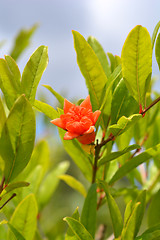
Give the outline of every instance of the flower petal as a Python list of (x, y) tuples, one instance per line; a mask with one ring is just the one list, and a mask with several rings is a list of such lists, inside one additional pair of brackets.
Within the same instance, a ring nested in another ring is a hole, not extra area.
[(83, 108), (90, 109), (92, 112), (92, 106), (90, 100), (90, 95), (88, 95), (86, 99), (80, 104), (80, 107), (85, 107)]
[(79, 136), (79, 134), (73, 133), (67, 131), (65, 134), (63, 139), (66, 140), (70, 140), (75, 138)]
[(93, 116), (94, 126), (97, 121), (101, 113), (101, 112), (102, 111), (98, 110), (93, 113)]
[(65, 125), (64, 124), (60, 118), (57, 118), (51, 121), (50, 122), (55, 125), (61, 128), (65, 129)]
[(74, 104), (70, 102), (66, 99), (64, 101), (64, 108), (63, 108), (65, 115), (67, 113), (72, 106), (74, 106)]
[(82, 135), (82, 136), (77, 137), (77, 140), (82, 144), (92, 144), (90, 143), (94, 142), (95, 138), (95, 132), (94, 131), (91, 133)]
[(84, 134), (88, 134), (94, 132), (95, 128), (94, 126), (90, 126), (90, 128), (85, 132), (84, 133)]

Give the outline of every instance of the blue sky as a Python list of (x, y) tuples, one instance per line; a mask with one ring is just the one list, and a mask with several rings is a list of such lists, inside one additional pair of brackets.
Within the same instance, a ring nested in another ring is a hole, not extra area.
[[(29, 27), (36, 23), (40, 23), (40, 26), (32, 39), (32, 43), (25, 53), (23, 55), (18, 63), (21, 71), (22, 71), (28, 58), (37, 47), (43, 44), (49, 46), (49, 64), (40, 84), (49, 84), (57, 91), (65, 94), (69, 100), (75, 97), (81, 98), (85, 98), (88, 93), (85, 85), (85, 81), (80, 71), (76, 62), (76, 55), (73, 44), (72, 29), (73, 29), (79, 32), (86, 38), (90, 35), (92, 35), (98, 39), (106, 52), (110, 52), (117, 55), (121, 55), (121, 50), (124, 42), (130, 30), (138, 24), (145, 26), (151, 35), (155, 26), (160, 19), (160, 1), (156, 0), (151, 1), (149, 0), (26, 0), (3, 0), (1, 3), (0, 26), (0, 41), (6, 39), (7, 42), (0, 53), (0, 58), (5, 54), (9, 54), (15, 35), (23, 27)], [(159, 74), (158, 68), (154, 59), (153, 64), (153, 74)], [(39, 91), (43, 91), (45, 93), (49, 92), (39, 85)], [(47, 97), (53, 100), (52, 96), (49, 93)]]

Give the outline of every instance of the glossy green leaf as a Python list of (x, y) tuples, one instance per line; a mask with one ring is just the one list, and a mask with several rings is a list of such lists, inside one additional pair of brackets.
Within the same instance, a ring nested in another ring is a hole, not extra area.
[(120, 151), (114, 152), (112, 152), (104, 157), (103, 156), (100, 160), (99, 158), (98, 165), (99, 166), (100, 166), (108, 162), (118, 158), (126, 153), (131, 151), (135, 149), (140, 149), (140, 146), (136, 144), (132, 144), (134, 145), (129, 146), (124, 149)]
[(127, 162), (121, 167), (120, 167), (112, 178), (109, 183), (109, 184), (113, 185), (112, 184), (123, 177), (132, 170), (153, 157), (160, 153), (160, 144), (157, 145), (153, 147), (148, 149), (140, 154), (136, 156), (131, 160)]
[[(69, 227), (65, 236), (65, 240), (77, 240), (78, 239), (74, 233), (71, 229), (70, 227)], [(80, 221), (80, 216), (78, 210), (78, 206), (72, 216), (72, 218), (78, 221)]]
[(19, 58), (22, 53), (30, 43), (30, 39), (33, 34), (37, 28), (38, 25), (36, 24), (34, 25), (29, 29), (22, 29), (17, 36), (14, 43), (13, 50), (12, 48), (10, 56), (11, 55), (16, 61)]
[(160, 203), (159, 205), (160, 197), (160, 189), (155, 195), (154, 197), (153, 195), (153, 198), (150, 205), (149, 204), (148, 213), (148, 223), (149, 227), (152, 227), (157, 224), (160, 223)]
[(136, 101), (144, 107), (145, 105), (145, 97), (147, 89), (148, 83), (149, 85), (148, 78), (152, 71), (152, 48), (151, 39), (147, 29), (139, 25), (138, 25), (130, 32), (124, 44), (122, 51), (121, 59), (122, 61), (122, 74), (125, 81), (126, 85), (129, 90), (131, 95), (135, 98)]
[(43, 102), (36, 100), (34, 102), (34, 107), (39, 111), (43, 113), (48, 117), (53, 120), (53, 119), (58, 118), (58, 114), (56, 110), (54, 108), (47, 104)]
[(54, 95), (61, 105), (62, 109), (63, 108), (64, 102), (64, 98), (58, 93), (54, 90), (53, 89), (53, 88), (48, 85), (41, 85), (44, 86), (46, 88)]
[(115, 238), (118, 238), (121, 234), (123, 226), (123, 222), (121, 214), (119, 209), (114, 199), (110, 193), (109, 190), (107, 183), (104, 181), (99, 181), (100, 186), (101, 186), (104, 191), (106, 195), (108, 205), (112, 221), (112, 223), (114, 231)]
[(65, 219), (64, 217), (64, 221), (66, 221), (69, 226), (72, 230), (76, 236), (78, 240), (93, 240), (92, 236), (90, 234), (86, 229), (80, 222), (75, 219), (70, 217), (66, 217)]
[(1, 115), (0, 120), (0, 134), (1, 136), (1, 132), (3, 128), (4, 124), (6, 120), (6, 116), (3, 104), (0, 96), (0, 117)]
[(60, 179), (59, 178), (60, 175), (64, 174), (67, 170), (69, 166), (69, 163), (67, 162), (63, 162), (59, 164), (56, 167), (48, 173), (42, 182), (38, 192), (38, 196), (37, 199), (39, 204), (41, 208), (49, 201), (52, 195), (56, 189), (58, 185)]
[[(33, 194), (29, 194), (24, 200), (22, 200), (16, 208), (13, 214), (9, 223), (27, 240), (33, 240), (34, 235), (36, 230), (37, 221), (37, 217), (38, 211), (36, 200)], [(13, 234), (9, 229), (8, 236), (8, 240), (12, 239)]]
[(156, 59), (160, 70), (160, 33), (159, 32), (156, 42), (155, 51)]
[(96, 229), (96, 220), (97, 202), (97, 193), (96, 188), (97, 190), (97, 186), (96, 184), (92, 184), (87, 194), (83, 207), (81, 215), (81, 222), (87, 230), (92, 236), (94, 238), (95, 233)]
[(152, 50), (154, 48), (154, 44), (157, 36), (158, 31), (160, 27), (160, 20), (155, 27), (153, 32), (151, 40), (152, 44)]
[(48, 63), (48, 48), (45, 46), (41, 46), (33, 53), (24, 69), (22, 76), (21, 86), (21, 90), (23, 94), (24, 93), (26, 97), (31, 103), (32, 104), (34, 103), (36, 94), (37, 87), (42, 76), (42, 75), (46, 68)]
[(69, 175), (65, 174), (66, 175), (61, 175), (58, 177), (62, 180), (72, 188), (79, 192), (80, 193), (85, 197), (86, 197), (86, 190), (81, 182), (76, 179), (73, 177)]
[(83, 150), (79, 142), (75, 139), (71, 140), (72, 141), (64, 140), (63, 138), (65, 130), (59, 128), (59, 133), (64, 147), (66, 151), (70, 156), (76, 164), (80, 169), (86, 178), (90, 181), (91, 181), (92, 175), (92, 168), (87, 156), (87, 155)]
[(101, 105), (102, 95), (105, 85), (107, 82), (107, 78), (98, 58), (95, 53), (91, 47), (80, 33), (73, 31), (74, 43), (75, 48), (77, 55), (77, 61), (81, 71), (86, 81), (86, 84), (88, 88), (91, 100), (92, 106), (94, 111), (100, 108)]
[(5, 189), (5, 190), (8, 194), (9, 192), (14, 190), (18, 188), (27, 187), (31, 184), (27, 182), (14, 182), (16, 183), (12, 183), (8, 185)]
[(4, 172), (5, 178), (6, 183), (8, 183), (16, 177), (25, 167), (29, 161), (31, 156), (34, 145), (35, 135), (35, 117), (30, 103), (26, 99), (23, 95), (18, 98), (10, 112), (3, 129), (0, 140), (0, 154), (3, 159), (5, 163), (5, 168)]
[(0, 59), (0, 87), (4, 95), (7, 106), (10, 109), (19, 95), (20, 95), (20, 81), (18, 72), (18, 68), (16, 64), (12, 58), (7, 56), (6, 59)]
[(91, 36), (88, 38), (88, 42), (94, 51), (98, 58), (100, 62), (107, 77), (108, 79), (111, 74), (111, 72), (110, 68), (106, 54), (101, 45), (97, 40), (97, 39), (92, 36)]
[(13, 239), (20, 240), (25, 240), (25, 239), (22, 235), (16, 228), (11, 225), (13, 224), (8, 223), (8, 225), (10, 229), (14, 235), (15, 238)]
[(111, 125), (109, 128), (110, 131), (115, 137), (120, 135), (126, 131), (132, 126), (139, 120), (143, 117), (142, 116), (141, 114), (135, 114), (131, 115), (131, 116), (127, 118), (128, 117), (123, 116), (118, 120), (117, 124)]
[(115, 124), (119, 119), (120, 117), (124, 116), (129, 117), (130, 115), (139, 111), (139, 107), (137, 103), (134, 98), (130, 95), (128, 90), (126, 87), (125, 83), (123, 79), (121, 79), (121, 80), (117, 86), (114, 92), (112, 100), (111, 109), (111, 124)]

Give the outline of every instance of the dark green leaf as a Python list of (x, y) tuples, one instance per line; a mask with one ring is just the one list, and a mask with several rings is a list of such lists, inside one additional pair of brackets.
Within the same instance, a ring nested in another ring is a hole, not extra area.
[(43, 113), (48, 117), (53, 120), (53, 119), (58, 118), (58, 114), (56, 110), (54, 108), (47, 104), (43, 102), (36, 100), (34, 102), (34, 107), (39, 111)]
[[(78, 239), (74, 233), (71, 229), (70, 227), (69, 227), (65, 236), (65, 240), (77, 240)], [(80, 221), (80, 216), (78, 210), (78, 206), (72, 216), (72, 218), (78, 220), (76, 221)]]
[(160, 189), (155, 195), (155, 197), (154, 195), (150, 205), (148, 209), (148, 223), (149, 227), (151, 227), (159, 223), (160, 223), (160, 203), (159, 205), (160, 197)]
[(1, 136), (1, 132), (3, 128), (4, 124), (6, 120), (6, 116), (3, 104), (0, 96), (0, 117), (1, 115), (0, 120), (0, 134)]
[(53, 88), (48, 85), (41, 85), (43, 86), (49, 90), (57, 99), (61, 105), (62, 109), (63, 108), (64, 102), (64, 98), (58, 93), (54, 90), (52, 89)]
[(46, 68), (48, 63), (48, 48), (45, 46), (41, 46), (33, 53), (24, 69), (22, 76), (21, 86), (21, 90), (23, 94), (24, 93), (27, 99), (33, 104), (35, 100), (35, 98), (37, 87), (42, 76), (42, 75)]
[(94, 238), (95, 233), (96, 229), (96, 220), (97, 202), (97, 191), (96, 193), (97, 186), (96, 184), (92, 184), (87, 194), (83, 207), (81, 217), (81, 222), (88, 231), (92, 236)]
[(29, 162), (34, 145), (35, 135), (35, 118), (34, 113), (30, 104), (23, 95), (18, 98), (10, 112), (3, 129), (0, 140), (0, 154), (3, 159), (5, 163), (5, 171), (4, 169), (5, 179), (6, 183), (8, 183), (12, 180), (24, 169), (28, 162)]
[(148, 229), (140, 236), (135, 238), (135, 240), (159, 240), (160, 238), (160, 224), (159, 224), (154, 227), (152, 227)]

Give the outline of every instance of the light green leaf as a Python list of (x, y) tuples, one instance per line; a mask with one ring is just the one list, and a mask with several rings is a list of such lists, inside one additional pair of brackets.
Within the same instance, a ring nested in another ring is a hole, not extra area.
[[(29, 194), (23, 201), (22, 200), (16, 208), (13, 214), (9, 223), (26, 239), (24, 240), (33, 240), (34, 235), (36, 230), (37, 221), (37, 217), (38, 211), (36, 200), (33, 194)], [(8, 236), (8, 240), (12, 239), (13, 234), (9, 229)]]
[(148, 213), (148, 223), (149, 227), (152, 227), (158, 223), (160, 223), (160, 206), (159, 202), (160, 198), (160, 189), (153, 197), (153, 198), (150, 205), (149, 204)]
[(109, 127), (110, 133), (112, 133), (115, 137), (122, 134), (123, 133), (129, 129), (127, 128), (129, 128), (135, 124), (138, 120), (142, 118), (142, 115), (140, 114), (135, 114), (131, 115), (131, 116), (127, 118), (128, 117), (123, 116), (118, 120), (117, 124), (112, 125)]
[(97, 40), (97, 39), (92, 36), (91, 35), (88, 39), (88, 42), (94, 51), (98, 58), (100, 62), (107, 77), (108, 79), (111, 74), (111, 71), (108, 61), (106, 54), (101, 45)]
[(83, 185), (83, 184), (73, 177), (69, 175), (65, 174), (66, 175), (61, 175), (58, 177), (62, 180), (72, 188), (79, 192), (80, 193), (85, 197), (86, 197), (86, 190)]
[(93, 240), (92, 236), (90, 234), (86, 229), (80, 222), (75, 219), (70, 217), (66, 217), (65, 219), (64, 217), (64, 221), (66, 221), (69, 226), (76, 236), (78, 240)]
[(110, 63), (111, 72), (113, 72), (116, 66), (116, 63), (114, 55), (111, 53), (107, 53), (108, 57), (109, 57)]
[(64, 98), (58, 93), (54, 90), (53, 89), (53, 88), (48, 85), (41, 85), (44, 86), (46, 88), (54, 95), (61, 105), (62, 109), (63, 108), (64, 102)]
[(29, 161), (31, 156), (34, 145), (35, 135), (35, 117), (30, 103), (26, 99), (23, 95), (18, 98), (10, 112), (3, 129), (0, 140), (0, 154), (3, 159), (5, 163), (5, 168), (4, 173), (5, 177), (5, 181), (7, 184), (15, 178), (25, 167)]
[(127, 162), (120, 168), (117, 171), (110, 181), (109, 184), (111, 185), (118, 180), (123, 177), (132, 170), (144, 162), (145, 162), (160, 153), (160, 144), (157, 145), (153, 147), (148, 149), (142, 153), (136, 156), (131, 160)]
[(57, 165), (54, 169), (49, 172), (42, 182), (38, 192), (38, 196), (37, 198), (40, 208), (43, 208), (45, 205), (50, 199), (52, 195), (56, 189), (58, 185), (60, 179), (59, 178), (60, 175), (64, 174), (67, 170), (69, 166), (69, 164), (66, 160), (66, 162), (63, 162)]
[(138, 109), (138, 105), (134, 98), (130, 95), (128, 90), (126, 87), (125, 83), (123, 79), (121, 79), (121, 80), (117, 86), (114, 92), (112, 100), (111, 109), (111, 124), (115, 124), (119, 119), (120, 117), (124, 116), (128, 117), (132, 114), (138, 112), (139, 108)]
[[(69, 227), (65, 236), (65, 240), (77, 240), (78, 239), (74, 233), (71, 229), (70, 227)], [(72, 216), (72, 218), (78, 221), (80, 221), (80, 216), (78, 210), (78, 206)]]
[(96, 190), (97, 188), (97, 184), (92, 184), (87, 194), (83, 207), (81, 215), (81, 222), (87, 230), (92, 236), (94, 239), (96, 228), (96, 220), (97, 202), (97, 194)]
[[(14, 235), (15, 238), (14, 239), (16, 239), (16, 240), (25, 240), (25, 238), (22, 236), (22, 234), (20, 234), (20, 232), (16, 228), (13, 227), (12, 224), (8, 223), (8, 225), (10, 229)], [(13, 235), (12, 235), (13, 236)], [(13, 239), (13, 238), (12, 239)]]
[(6, 120), (6, 116), (5, 112), (1, 98), (0, 96), (0, 117), (1, 115), (0, 120), (0, 134), (1, 136), (1, 132), (3, 128), (4, 124)]
[(98, 167), (108, 162), (118, 158), (119, 157), (125, 154), (126, 153), (131, 151), (135, 149), (140, 149), (140, 146), (136, 144), (132, 144), (134, 145), (131, 145), (120, 151), (114, 152), (112, 152), (104, 157), (103, 156), (100, 160), (99, 158), (98, 165)]
[(22, 76), (21, 86), (21, 90), (23, 94), (24, 93), (26, 97), (31, 103), (32, 104), (34, 103), (36, 94), (37, 87), (42, 76), (42, 75), (46, 68), (48, 63), (48, 48), (45, 46), (41, 46), (33, 53), (24, 69)]
[(47, 104), (43, 102), (36, 100), (34, 102), (34, 107), (39, 111), (43, 113), (48, 117), (53, 120), (53, 119), (58, 118), (58, 114), (56, 110), (54, 108)]
[(91, 47), (80, 33), (73, 31), (74, 43), (75, 48), (77, 55), (77, 61), (81, 71), (86, 81), (86, 84), (88, 88), (91, 100), (92, 106), (94, 111), (100, 108), (102, 99), (102, 95), (105, 85), (107, 82), (107, 78), (98, 58), (95, 53)]
[(106, 195), (108, 205), (112, 221), (112, 223), (114, 231), (115, 238), (118, 238), (121, 234), (123, 226), (123, 222), (121, 214), (119, 209), (114, 199), (110, 193), (109, 190), (107, 183), (104, 181), (99, 181), (100, 186), (101, 186), (104, 191)]
[(6, 193), (10, 193), (9, 192), (14, 190), (18, 188), (26, 187), (30, 185), (30, 183), (26, 182), (14, 182), (16, 183), (12, 183), (8, 185), (5, 189)]
[(154, 45), (158, 31), (160, 27), (160, 20), (155, 27), (153, 32), (151, 41), (152, 43), (152, 50), (154, 47)]
[(125, 212), (124, 215), (124, 228), (126, 226), (129, 219), (132, 213), (132, 210), (133, 204), (131, 199), (126, 206)]
[(156, 42), (155, 51), (156, 59), (160, 70), (160, 33), (159, 32)]
[(14, 43), (13, 50), (12, 48), (10, 56), (11, 55), (16, 61), (22, 53), (30, 43), (30, 39), (33, 34), (37, 28), (39, 26), (36, 24), (34, 25), (29, 29), (22, 29), (17, 36)]
[(122, 61), (122, 74), (125, 81), (126, 85), (129, 90), (131, 95), (135, 98), (139, 105), (145, 106), (145, 98), (147, 87), (149, 83), (148, 78), (152, 71), (152, 48), (151, 39), (147, 29), (139, 25), (138, 25), (130, 32), (124, 44), (122, 51), (121, 59)]

